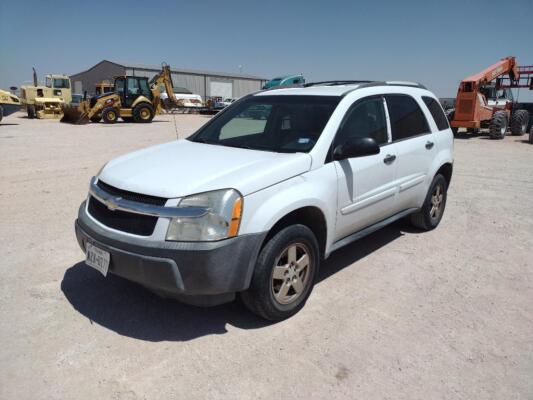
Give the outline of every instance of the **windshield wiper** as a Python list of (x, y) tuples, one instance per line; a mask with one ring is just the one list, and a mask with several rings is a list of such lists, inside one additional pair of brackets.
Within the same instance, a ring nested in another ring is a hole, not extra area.
[(225, 146), (239, 148), (254, 150), (263, 151), (268, 151), (275, 152), (275, 150), (270, 148), (271, 147), (263, 146), (253, 146), (242, 144), (222, 144)]
[(193, 142), (208, 144), (219, 145), (223, 145), (220, 142), (209, 140), (205, 138), (197, 138), (199, 139), (194, 139)]

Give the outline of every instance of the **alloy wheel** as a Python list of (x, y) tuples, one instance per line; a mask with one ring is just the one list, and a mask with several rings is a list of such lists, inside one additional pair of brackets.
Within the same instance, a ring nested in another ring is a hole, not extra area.
[(435, 220), (439, 219), (442, 214), (444, 202), (444, 189), (442, 185), (438, 184), (435, 188), (431, 196), (431, 204), (430, 215), (431, 219)]
[(294, 243), (286, 247), (276, 259), (272, 273), (271, 286), (271, 290), (275, 300), (280, 304), (284, 305), (292, 303), (305, 294), (310, 282), (312, 275), (314, 266), (311, 261), (309, 248), (303, 243)]

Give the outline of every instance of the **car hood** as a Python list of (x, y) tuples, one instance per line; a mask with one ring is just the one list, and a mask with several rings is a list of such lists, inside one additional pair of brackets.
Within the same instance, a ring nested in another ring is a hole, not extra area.
[(175, 198), (202, 192), (227, 188), (234, 188), (246, 195), (308, 171), (311, 166), (311, 155), (303, 153), (288, 154), (236, 148), (192, 142), (187, 140), (178, 140), (131, 153), (112, 160), (104, 167), (99, 176), (103, 182), (123, 190), (166, 198)]

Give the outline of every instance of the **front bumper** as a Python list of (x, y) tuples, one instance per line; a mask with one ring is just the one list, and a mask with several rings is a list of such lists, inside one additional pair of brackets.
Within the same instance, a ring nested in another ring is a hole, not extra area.
[(242, 291), (248, 288), (259, 251), (266, 233), (250, 234), (215, 242), (184, 242), (150, 241), (135, 237), (128, 237), (108, 230), (93, 221), (87, 214), (84, 201), (80, 207), (75, 225), (76, 237), (81, 248), (85, 253), (86, 241), (110, 253), (110, 263), (108, 272), (140, 284), (164, 296), (173, 297), (185, 302), (200, 305), (213, 305), (232, 300), (235, 292)]

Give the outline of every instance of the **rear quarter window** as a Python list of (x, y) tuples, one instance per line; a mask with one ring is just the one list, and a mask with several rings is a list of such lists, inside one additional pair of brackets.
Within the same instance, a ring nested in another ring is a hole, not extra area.
[(441, 131), (449, 128), (448, 121), (438, 101), (431, 97), (423, 96), (422, 98), (424, 102), (428, 108), (436, 124), (439, 131)]
[(423, 112), (414, 98), (408, 95), (398, 94), (392, 95), (385, 95), (388, 110), (390, 119), (392, 139), (394, 141), (402, 140), (411, 137), (429, 133), (430, 131), (428, 124)]

